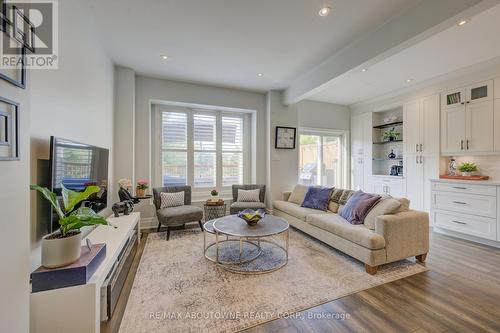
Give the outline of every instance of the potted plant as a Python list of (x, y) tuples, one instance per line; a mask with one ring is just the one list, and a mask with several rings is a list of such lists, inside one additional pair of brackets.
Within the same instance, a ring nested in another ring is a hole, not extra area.
[(58, 216), (60, 228), (56, 231), (43, 237), (41, 250), (42, 258), (42, 266), (49, 268), (54, 268), (68, 265), (79, 259), (81, 252), (82, 233), (80, 229), (85, 226), (102, 225), (108, 225), (107, 221), (88, 207), (81, 207), (77, 208), (80, 203), (101, 190), (98, 186), (89, 186), (82, 192), (78, 192), (70, 190), (62, 186), (62, 195), (64, 206), (64, 210), (60, 205), (55, 193), (46, 188), (41, 187), (37, 185), (31, 185), (30, 188), (39, 192), (51, 204)]
[(146, 194), (146, 191), (149, 187), (149, 181), (147, 180), (139, 180), (137, 181), (136, 192), (136, 196), (140, 198), (144, 198)]
[(212, 189), (210, 193), (211, 197), (211, 201), (213, 202), (218, 201), (219, 192), (215, 189)]
[(384, 132), (383, 136), (383, 140), (386, 141), (391, 141), (398, 140), (400, 133), (395, 130), (395, 128), (391, 128), (391, 129), (385, 132)]
[(460, 164), (458, 168), (459, 171), (461, 172), (462, 176), (471, 176), (473, 172), (475, 172), (477, 171), (477, 167), (475, 163), (469, 162), (465, 162), (461, 164)]

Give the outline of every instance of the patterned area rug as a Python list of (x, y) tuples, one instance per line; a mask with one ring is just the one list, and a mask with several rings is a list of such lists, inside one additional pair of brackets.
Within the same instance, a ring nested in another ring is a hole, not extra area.
[[(156, 332), (236, 332), (265, 322), (319, 305), (356, 292), (428, 270), (423, 266), (408, 260), (382, 266), (374, 277), (365, 273), (363, 264), (297, 231), (290, 230), (289, 264), (274, 272), (260, 275), (245, 275), (228, 272), (203, 257), (203, 234), (198, 228), (172, 232), (170, 240), (166, 242), (164, 233), (149, 234), (121, 324), (119, 333)], [(263, 255), (267, 256), (266, 263), (270, 260), (280, 260), (282, 252), (264, 249)], [(211, 234), (206, 238), (212, 240)], [(259, 266), (258, 262), (252, 264)]]

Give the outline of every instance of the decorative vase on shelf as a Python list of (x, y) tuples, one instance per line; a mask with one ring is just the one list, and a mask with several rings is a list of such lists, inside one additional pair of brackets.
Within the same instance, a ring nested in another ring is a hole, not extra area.
[(145, 191), (147, 190), (143, 189), (136, 189), (136, 196), (140, 198), (144, 198), (145, 196)]
[(391, 151), (388, 155), (389, 160), (390, 159), (394, 159), (396, 158), (396, 154), (394, 152), (392, 148)]
[(465, 177), (468, 177), (472, 175), (472, 172), (461, 172), (461, 175)]

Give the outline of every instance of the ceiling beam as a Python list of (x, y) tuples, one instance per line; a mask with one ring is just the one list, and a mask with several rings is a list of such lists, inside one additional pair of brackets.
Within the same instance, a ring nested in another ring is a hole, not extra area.
[(368, 67), (401, 51), (423, 40), (456, 24), (458, 20), (470, 17), (500, 3), (500, 0), (422, 0), (414, 6), (407, 9), (399, 15), (392, 18), (379, 28), (370, 32), (362, 38), (342, 49), (308, 72), (294, 80), (283, 93), (283, 103), (287, 105), (295, 103), (307, 98), (324, 89), (331, 81), (356, 68)]

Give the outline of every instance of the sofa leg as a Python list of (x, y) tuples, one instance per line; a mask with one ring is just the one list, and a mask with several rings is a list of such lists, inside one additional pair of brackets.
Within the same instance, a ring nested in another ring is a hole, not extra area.
[(157, 232), (160, 232), (161, 226), (161, 222), (159, 222), (157, 230)]
[(166, 239), (168, 242), (170, 235), (170, 228), (171, 227), (167, 226), (167, 235)]
[(427, 253), (426, 253), (424, 254), (423, 254), (415, 256), (416, 260), (421, 263), (424, 263), (426, 259), (427, 255)]
[(365, 270), (368, 274), (373, 275), (375, 275), (376, 274), (378, 270), (378, 266), (372, 266), (365, 264)]
[(201, 230), (204, 231), (203, 229), (203, 225), (201, 220), (199, 220), (198, 223), (200, 227)]

